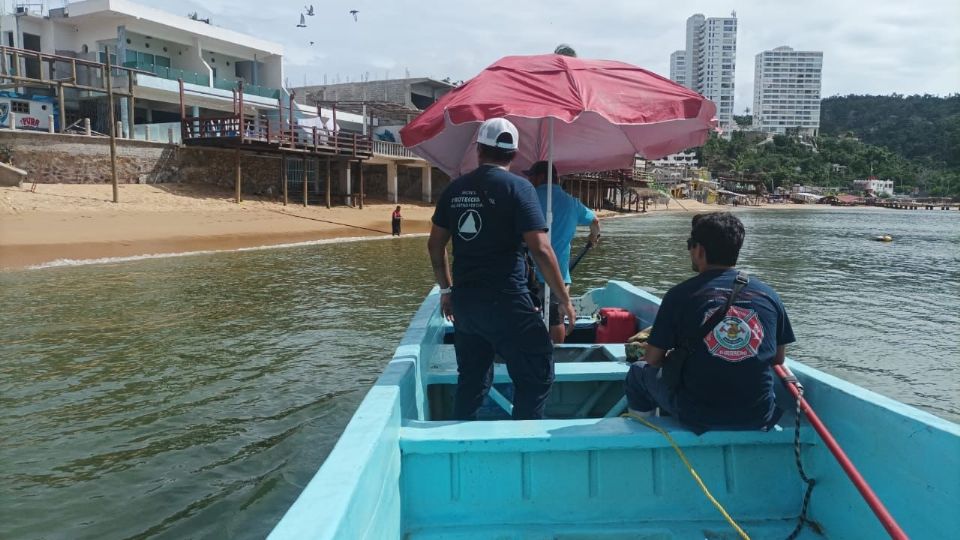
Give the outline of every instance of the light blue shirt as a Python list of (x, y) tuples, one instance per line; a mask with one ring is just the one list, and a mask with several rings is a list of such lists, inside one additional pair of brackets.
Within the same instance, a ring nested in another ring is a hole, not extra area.
[[(557, 259), (564, 282), (569, 285), (571, 281), (569, 270), (571, 243), (578, 225), (590, 225), (595, 217), (594, 212), (585, 206), (576, 198), (568, 194), (558, 184), (553, 184), (552, 189), (553, 223), (548, 225), (550, 229), (550, 240)], [(547, 184), (536, 187), (536, 193), (545, 218), (547, 214)], [(538, 281), (545, 282), (538, 269), (537, 275)]]

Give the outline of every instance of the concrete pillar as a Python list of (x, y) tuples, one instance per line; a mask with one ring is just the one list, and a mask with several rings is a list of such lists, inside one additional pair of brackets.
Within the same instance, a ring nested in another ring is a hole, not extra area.
[(54, 116), (52, 115), (48, 115), (48, 132), (52, 134), (53, 133), (55, 133), (55, 125)]
[(428, 203), (432, 203), (432, 167), (428, 165), (422, 169), (421, 177), (422, 201)]
[(398, 166), (396, 162), (390, 161), (387, 165), (387, 199), (394, 204), (398, 202)]
[(132, 133), (129, 133), (128, 127), (130, 124), (129, 109), (128, 102), (129, 102), (128, 98), (119, 98), (120, 117), (119, 122), (122, 125), (118, 127), (117, 135), (118, 137), (127, 138), (132, 138)]
[(84, 118), (83, 120), (85, 135), (87, 136), (91, 136), (92, 134), (91, 123), (90, 118)]
[(349, 206), (353, 205), (352, 196), (353, 192), (352, 187), (351, 168), (349, 162), (342, 160), (338, 160), (336, 167), (339, 178), (340, 190), (345, 194), (344, 203)]
[(11, 111), (8, 115), (9, 121), (9, 129), (14, 130), (16, 130), (17, 126), (16, 121), (16, 113), (12, 112)]

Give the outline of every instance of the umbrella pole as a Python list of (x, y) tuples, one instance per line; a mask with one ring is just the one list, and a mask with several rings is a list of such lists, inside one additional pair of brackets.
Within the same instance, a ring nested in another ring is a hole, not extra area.
[[(554, 118), (548, 117), (548, 151), (547, 184), (548, 188), (547, 195), (547, 207), (546, 220), (548, 228), (548, 239), (552, 233), (552, 221), (553, 217), (552, 202), (553, 162), (554, 138)], [(549, 284), (545, 282), (544, 287), (544, 303), (543, 308), (544, 318), (544, 322), (549, 328), (550, 314), (550, 299), (551, 297)]]

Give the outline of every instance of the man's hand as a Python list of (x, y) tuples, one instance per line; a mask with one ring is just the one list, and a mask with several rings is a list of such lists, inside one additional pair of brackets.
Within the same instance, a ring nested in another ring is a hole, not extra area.
[(454, 322), (454, 316), (453, 307), (452, 294), (441, 294), (440, 303), (441, 312), (445, 319), (451, 322)]
[(598, 230), (595, 235), (592, 229), (588, 237), (587, 242), (589, 245), (594, 246), (598, 245), (600, 241), (600, 234)]
[(590, 232), (588, 238), (588, 244), (595, 246), (599, 243), (600, 239), (600, 224), (598, 218), (594, 217), (593, 221), (590, 225)]
[(569, 296), (565, 302), (558, 302), (560, 316), (562, 321), (564, 316), (566, 316), (568, 321), (565, 325), (565, 334), (568, 335), (572, 332), (575, 326), (576, 318), (576, 313)]

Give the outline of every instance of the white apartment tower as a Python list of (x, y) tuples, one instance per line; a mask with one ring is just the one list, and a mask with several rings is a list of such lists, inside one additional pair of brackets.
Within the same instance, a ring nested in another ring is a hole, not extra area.
[(684, 86), (688, 86), (687, 82), (686, 61), (686, 50), (677, 50), (670, 55), (670, 79), (675, 82)]
[(819, 128), (821, 92), (822, 51), (796, 51), (786, 45), (757, 54), (755, 58), (755, 69), (753, 123), (755, 129), (770, 133), (785, 134), (790, 129), (804, 135), (816, 135)]
[[(718, 119), (722, 128), (729, 129), (733, 122), (736, 57), (736, 43), (737, 21), (735, 12), (726, 18), (706, 18), (701, 14), (696, 14), (687, 19), (685, 51), (676, 51), (671, 56), (671, 79), (701, 94), (716, 103), (718, 110)], [(684, 61), (683, 76), (680, 71), (674, 72), (674, 64)]]

